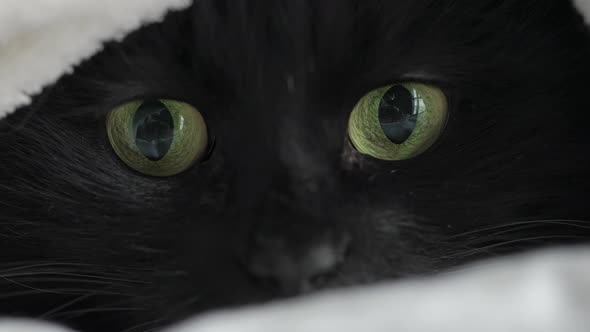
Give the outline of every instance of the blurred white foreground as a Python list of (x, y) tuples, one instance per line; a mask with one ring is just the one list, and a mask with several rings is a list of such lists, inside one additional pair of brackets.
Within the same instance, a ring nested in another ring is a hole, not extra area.
[(473, 266), (467, 270), (430, 279), (400, 282), (344, 291), (332, 292), (292, 301), (239, 311), (219, 313), (197, 318), (167, 332), (390, 332), (394, 331), (419, 332), (590, 332), (590, 248), (563, 249), (516, 257)]
[[(590, 332), (590, 247), (577, 247), (568, 249), (560, 249), (506, 258), (472, 266), (462, 271), (427, 279), (404, 281), (346, 290), (333, 291), (302, 298), (232, 311), (224, 311), (200, 316), (169, 329), (164, 332), (394, 332), (576, 332)], [(5, 320), (0, 320), (0, 332), (60, 332), (67, 331), (33, 322)]]

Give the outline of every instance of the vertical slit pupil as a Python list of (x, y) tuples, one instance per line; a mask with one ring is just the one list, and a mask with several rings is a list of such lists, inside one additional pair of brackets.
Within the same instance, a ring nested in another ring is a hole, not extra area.
[(411, 135), (415, 129), (418, 115), (417, 113), (418, 109), (414, 105), (414, 99), (410, 91), (402, 85), (395, 85), (388, 90), (384, 95), (380, 103), (378, 112), (380, 125), (386, 136), (392, 142), (398, 144), (404, 143)]
[(161, 102), (157, 100), (151, 100), (143, 103), (137, 110), (133, 119), (133, 127), (136, 146), (143, 155), (148, 159), (152, 161), (157, 161), (162, 159), (169, 151), (173, 141), (174, 135), (174, 122), (171, 114), (167, 107)]

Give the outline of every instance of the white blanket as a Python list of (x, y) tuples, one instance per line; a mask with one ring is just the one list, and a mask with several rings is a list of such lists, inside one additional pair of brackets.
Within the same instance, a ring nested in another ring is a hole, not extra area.
[(43, 86), (51, 83), (70, 70), (76, 64), (99, 51), (104, 41), (119, 39), (143, 24), (160, 20), (168, 10), (186, 8), (192, 0), (0, 0), (0, 118), (12, 111), (18, 106), (25, 105), (30, 102), (30, 96), (40, 92)]
[[(482, 263), (469, 267), (464, 271), (421, 280), (404, 281), (346, 290), (328, 292), (298, 299), (231, 311), (226, 311), (200, 316), (171, 328), (163, 332), (404, 332), (590, 332), (590, 247), (578, 247), (567, 249), (558, 249)], [(32, 321), (0, 319), (0, 332), (71, 332), (64, 329)]]
[(390, 332), (398, 331), (415, 332), (590, 332), (590, 248), (572, 250), (558, 250), (531, 256), (527, 255), (473, 266), (471, 271), (424, 280), (406, 281), (322, 294), (298, 300), (235, 312), (224, 312), (195, 319), (168, 332)]
[[(330, 292), (288, 301), (234, 311), (215, 313), (197, 317), (165, 332), (402, 332), (590, 332), (590, 248), (579, 247), (570, 249), (559, 249), (504, 259), (474, 266), (465, 271), (423, 280), (404, 281), (361, 288)], [(76, 64), (97, 52), (104, 41), (121, 38), (144, 23), (158, 21), (168, 10), (185, 8), (192, 1), (186, 0), (2, 0), (0, 4), (0, 119), (17, 107), (30, 103), (30, 97), (71, 69)], [(45, 323), (19, 319), (0, 318), (0, 332), (63, 332), (67, 330)], [(586, 21), (590, 24), (590, 0), (574, 0), (581, 12), (586, 14)]]

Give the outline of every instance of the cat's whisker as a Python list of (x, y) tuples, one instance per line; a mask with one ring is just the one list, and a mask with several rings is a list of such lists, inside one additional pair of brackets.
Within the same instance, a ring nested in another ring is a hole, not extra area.
[(0, 294), (0, 299), (6, 297), (17, 297), (21, 296), (23, 297), (29, 295), (47, 293), (65, 295), (85, 295), (91, 293), (98, 295), (111, 296), (118, 296), (127, 297), (133, 295), (131, 294), (115, 291), (110, 291), (106, 289), (78, 288), (69, 286), (71, 287), (55, 287), (42, 289), (38, 289), (33, 287), (25, 287), (29, 290), (17, 291), (9, 293)]
[(461, 245), (468, 246), (477, 243), (485, 242), (485, 241), (497, 238), (501, 235), (506, 234), (514, 234), (519, 231), (525, 230), (537, 227), (539, 225), (533, 224), (528, 224), (526, 225), (507, 229), (493, 233), (485, 235), (486, 236), (474, 237), (473, 239), (461, 242)]
[(22, 208), (15, 205), (11, 204), (1, 201), (0, 200), (0, 205), (2, 205), (10, 207), (17, 209), (22, 209)]
[(142, 311), (146, 310), (145, 308), (133, 307), (107, 307), (103, 308), (91, 308), (75, 310), (66, 311), (54, 313), (51, 317), (55, 318), (62, 317), (73, 316), (69, 318), (82, 316), (88, 314), (114, 312), (125, 311), (123, 312), (132, 311)]
[[(131, 296), (131, 294), (127, 294), (118, 292), (111, 292), (102, 290), (88, 289), (66, 288), (57, 288), (53, 289), (54, 293), (58, 293), (62, 295), (87, 295), (89, 294), (105, 296)], [(26, 297), (32, 295), (43, 294), (48, 292), (31, 289), (28, 290), (21, 291), (17, 291), (6, 293), (0, 294), (0, 299), (8, 299), (13, 298)]]
[(54, 314), (62, 310), (75, 304), (83, 301), (91, 297), (92, 296), (96, 295), (96, 293), (87, 293), (89, 294), (84, 294), (54, 308), (42, 314), (37, 317), (39, 319), (46, 319), (50, 317)]
[[(0, 274), (0, 285), (2, 280), (26, 289), (22, 291), (7, 293), (0, 295), (0, 299), (18, 299), (50, 293), (76, 297), (66, 302), (45, 312), (40, 317), (45, 319), (63, 314), (64, 310), (74, 306), (79, 309), (80, 303), (92, 296), (123, 298), (131, 298), (131, 294), (122, 291), (120, 289), (129, 288), (135, 285), (147, 283), (136, 279), (125, 278), (132, 270), (125, 269), (120, 267), (107, 267), (90, 264), (42, 262), (14, 262), (4, 264)], [(117, 306), (118, 309), (123, 310), (121, 306)], [(117, 291), (110, 291), (116, 287)], [(134, 308), (126, 308), (130, 311)], [(97, 269), (102, 269), (97, 273)], [(11, 286), (9, 290), (15, 288)]]
[[(75, 263), (51, 262), (36, 263), (30, 262), (11, 262), (2, 265), (9, 266), (9, 269), (1, 270), (0, 273), (4, 273), (17, 270), (34, 268), (49, 267), (85, 267), (83, 268), (92, 267), (102, 267), (100, 266), (91, 264)], [(22, 265), (27, 264), (29, 265)]]
[(11, 262), (13, 263), (3, 264), (4, 269), (0, 269), (0, 275), (9, 278), (17, 278), (31, 276), (52, 275), (56, 276), (71, 277), (80, 280), (86, 280), (90, 279), (108, 281), (119, 283), (140, 284), (147, 284), (147, 282), (138, 279), (128, 278), (131, 275), (136, 275), (139, 270), (116, 266), (105, 266), (89, 264), (71, 263), (43, 263), (21, 262)]
[(19, 286), (22, 287), (41, 292), (46, 293), (53, 293), (62, 294), (66, 294), (68, 293), (57, 292), (59, 291), (50, 290), (39, 288), (38, 288), (24, 284), (6, 277), (0, 274), (0, 279), (4, 279), (4, 280)]
[(155, 331), (159, 329), (158, 327), (153, 327), (155, 328), (151, 328), (147, 330), (142, 331), (144, 332), (151, 332)]
[(24, 291), (19, 291), (6, 293), (0, 294), (0, 300), (8, 299), (12, 298), (21, 297), (32, 295), (36, 295), (37, 294), (42, 293), (42, 292), (35, 290), (28, 290)]
[(569, 226), (587, 229), (590, 229), (590, 221), (577, 220), (559, 219), (548, 219), (546, 220), (540, 220), (520, 221), (496, 225), (477, 229), (468, 231), (450, 236), (448, 239), (452, 239), (471, 235), (488, 231), (502, 228), (525, 225), (534, 225), (533, 227), (540, 225), (552, 225)]
[[(130, 283), (147, 284), (147, 282), (136, 280), (109, 277), (105, 276), (85, 274), (81, 274), (65, 272), (47, 271), (40, 271), (38, 272), (17, 273), (9, 274), (3, 274), (4, 277), (11, 278), (31, 277), (36, 276), (51, 275), (55, 276), (74, 277), (69, 279), (63, 277), (63, 280), (71, 280), (78, 281), (91, 282), (91, 281), (86, 279), (97, 279), (92, 282), (99, 283), (103, 280), (106, 285), (107, 281), (116, 282)], [(54, 280), (51, 278), (44, 278), (44, 280)]]
[(156, 326), (147, 330), (144, 330), (142, 328), (153, 325), (158, 325), (158, 324), (163, 322), (165, 320), (163, 319), (158, 319), (150, 321), (141, 323), (130, 327), (120, 332), (133, 332), (139, 329), (143, 332), (151, 331), (155, 329), (158, 329), (158, 326)]
[(568, 235), (546, 235), (542, 236), (523, 238), (501, 242), (490, 245), (472, 249), (452, 254), (446, 255), (441, 256), (442, 259), (450, 259), (459, 257), (463, 258), (469, 256), (492, 249), (506, 246), (518, 243), (554, 239), (586, 239), (586, 236)]
[(486, 265), (481, 264), (479, 265), (463, 265), (449, 269), (444, 270), (437, 273), (436, 275), (439, 276), (444, 276), (449, 275), (458, 274), (466, 272), (473, 271), (480, 269)]
[(101, 281), (84, 279), (68, 278), (62, 278), (54, 277), (50, 278), (44, 277), (27, 277), (17, 279), (22, 283), (63, 283), (71, 283), (82, 284), (97, 285), (112, 286), (116, 283)]

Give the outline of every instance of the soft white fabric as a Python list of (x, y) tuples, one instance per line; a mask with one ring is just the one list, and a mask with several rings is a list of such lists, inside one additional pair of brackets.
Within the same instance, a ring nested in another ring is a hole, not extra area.
[(30, 102), (30, 96), (41, 91), (42, 87), (53, 82), (83, 59), (96, 53), (104, 41), (123, 37), (127, 33), (137, 28), (143, 23), (160, 20), (168, 9), (183, 9), (190, 4), (191, 0), (0, 0), (0, 118), (18, 106), (24, 105)]
[(590, 0), (574, 0), (574, 2), (578, 9), (582, 14), (584, 17), (585, 15), (586, 23), (590, 25)]
[(38, 322), (30, 320), (18, 319), (0, 319), (0, 331), (3, 332), (73, 332), (67, 329), (51, 324), (42, 322)]
[[(473, 267), (466, 271), (426, 280), (415, 280), (326, 293), (284, 302), (234, 311), (222, 312), (201, 316), (170, 329), (165, 332), (435, 332), (590, 332), (590, 247), (565, 250), (557, 250), (505, 259)], [(30, 96), (71, 70), (72, 66), (97, 52), (104, 41), (120, 38), (142, 24), (161, 19), (167, 10), (186, 8), (191, 0), (0, 0), (0, 119), (16, 107), (30, 103)], [(51, 324), (6, 318), (0, 320), (0, 332), (69, 332)], [(573, 0), (579, 9), (590, 24), (590, 0)]]
[[(232, 311), (225, 311), (201, 316), (164, 331), (165, 332), (412, 332), (590, 332), (590, 247), (578, 247), (523, 255), (475, 265), (462, 271), (428, 279), (398, 282), (348, 290), (333, 291), (289, 301), (272, 303), (261, 306)], [(21, 321), (17, 323), (0, 320), (0, 332), (67, 332), (31, 321), (29, 325)]]
[(190, 321), (165, 332), (402, 332), (590, 332), (590, 248), (548, 251), (531, 256), (527, 255), (476, 265), (462, 272), (419, 281), (409, 281), (328, 293), (282, 303), (272, 303), (266, 306), (239, 311), (222, 312)]

